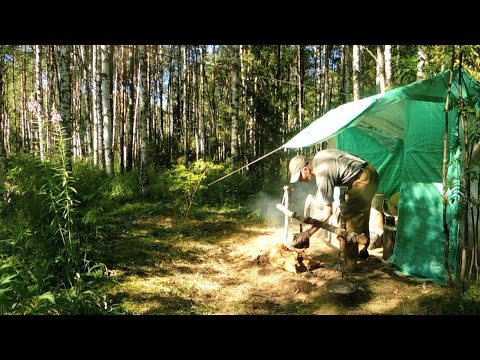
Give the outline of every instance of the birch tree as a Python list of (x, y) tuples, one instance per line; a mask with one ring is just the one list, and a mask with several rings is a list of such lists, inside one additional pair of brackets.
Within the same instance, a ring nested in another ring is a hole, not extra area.
[(125, 169), (128, 173), (132, 170), (133, 164), (133, 139), (135, 116), (135, 101), (136, 93), (135, 78), (137, 58), (136, 53), (137, 53), (135, 44), (130, 49), (131, 56), (130, 57), (129, 90), (129, 115), (127, 119), (126, 146), (126, 165)]
[(199, 76), (199, 83), (198, 106), (198, 138), (197, 155), (196, 159), (198, 160), (201, 158), (205, 161), (205, 135), (204, 112), (204, 77), (205, 55), (205, 47), (200, 45), (199, 49), (200, 53)]
[(94, 165), (98, 165), (98, 156), (99, 152), (98, 147), (98, 132), (99, 116), (97, 104), (98, 91), (97, 82), (97, 48), (94, 44), (92, 47), (91, 82), (92, 113), (93, 125), (92, 129), (93, 153), (93, 161)]
[(233, 58), (232, 65), (232, 100), (231, 98), (232, 106), (231, 141), (231, 167), (234, 171), (237, 167), (239, 153), (238, 130), (238, 103), (237, 92), (238, 72), (239, 52), (240, 50), (238, 46), (232, 46), (232, 54)]
[(27, 113), (27, 53), (25, 47), (24, 49), (22, 59), (22, 68), (21, 91), (21, 98), (22, 102), (21, 111), (21, 128), (22, 148), (31, 151), (31, 146), (30, 138), (31, 140), (30, 132), (30, 128)]
[(425, 78), (423, 71), (424, 65), (426, 60), (426, 56), (421, 47), (419, 46), (418, 45), (417, 56), (417, 79), (421, 79)]
[(41, 72), (41, 52), (40, 54), (41, 46), (36, 44), (35, 49), (35, 100), (37, 108), (36, 114), (38, 129), (38, 138), (39, 144), (38, 143), (40, 159), (43, 163), (44, 160), (44, 146), (43, 125), (42, 112), (43, 106), (41, 81), (42, 83)]
[(6, 161), (5, 140), (4, 142), (5, 134), (5, 126), (6, 122), (5, 118), (4, 99), (5, 95), (4, 88), (4, 82), (3, 78), (4, 70), (4, 58), (2, 46), (0, 46), (0, 195), (2, 200), (5, 189), (4, 187), (6, 178)]
[(145, 188), (148, 184), (147, 161), (147, 133), (148, 109), (147, 107), (149, 94), (148, 93), (147, 85), (146, 54), (145, 45), (138, 45), (139, 61), (139, 73), (140, 91), (141, 95), (139, 101), (139, 115), (138, 124), (139, 142), (140, 164), (140, 183), (141, 195), (145, 196)]
[(96, 71), (95, 75), (96, 89), (96, 101), (97, 123), (97, 136), (98, 164), (101, 170), (105, 171), (105, 152), (104, 143), (103, 120), (103, 112), (102, 87), (102, 53), (101, 46), (97, 45), (96, 48)]
[(86, 119), (85, 130), (86, 134), (85, 135), (87, 144), (86, 145), (86, 149), (88, 156), (91, 156), (93, 151), (92, 146), (92, 119), (91, 112), (92, 106), (91, 90), (91, 79), (89, 75), (91, 68), (91, 61), (89, 61), (90, 52), (88, 50), (88, 46), (83, 46), (81, 52), (83, 60), (83, 76), (85, 83), (86, 89), (90, 89), (86, 93), (86, 98), (85, 115)]
[(297, 51), (297, 64), (298, 94), (297, 102), (298, 100), (298, 124), (299, 128), (303, 128), (303, 119), (302, 115), (303, 111), (303, 102), (302, 104), (303, 96), (303, 52), (302, 45), (299, 45)]
[(122, 46), (121, 51), (121, 57), (122, 69), (120, 83), (121, 83), (120, 98), (120, 108), (121, 120), (119, 125), (119, 148), (120, 168), (120, 172), (123, 176), (125, 169), (124, 155), (125, 143), (125, 127), (127, 112), (126, 108), (127, 90), (127, 62), (125, 52), (127, 46)]
[(392, 46), (390, 45), (385, 45), (384, 47), (384, 51), (385, 71), (385, 83), (386, 89), (389, 89), (392, 85), (392, 77), (391, 56), (391, 52)]
[(381, 45), (377, 45), (376, 69), (376, 80), (377, 92), (381, 93), (382, 95), (385, 91), (385, 66), (384, 53)]
[(72, 171), (72, 154), (71, 149), (72, 139), (71, 116), (71, 103), (70, 72), (70, 56), (72, 49), (72, 45), (62, 45), (58, 47), (59, 51), (60, 82), (60, 114), (62, 121), (62, 132), (66, 169), (68, 171)]
[(111, 105), (110, 101), (111, 97), (110, 79), (109, 56), (109, 46), (105, 45), (101, 45), (101, 87), (102, 109), (103, 137), (103, 144), (105, 160), (105, 172), (110, 175), (114, 173), (112, 140), (112, 120)]
[(183, 102), (182, 103), (182, 123), (183, 141), (184, 161), (184, 165), (187, 166), (188, 162), (188, 152), (189, 150), (188, 145), (188, 141), (187, 106), (188, 103), (187, 98), (187, 85), (188, 81), (187, 66), (187, 51), (186, 46), (181, 46), (182, 64), (183, 71), (182, 98)]
[(323, 90), (324, 98), (323, 96), (324, 102), (323, 107), (325, 112), (328, 112), (330, 109), (330, 86), (329, 71), (329, 67), (330, 49), (329, 45), (323, 45), (323, 80), (324, 78), (323, 86), (324, 84)]
[(360, 45), (353, 45), (353, 57), (352, 61), (353, 75), (353, 100), (355, 101), (360, 99), (361, 80), (360, 75), (361, 67), (360, 58), (361, 54)]
[(160, 123), (160, 140), (162, 144), (162, 147), (164, 147), (165, 133), (164, 115), (163, 104), (163, 99), (164, 91), (163, 93), (164, 79), (163, 81), (164, 73), (163, 50), (163, 46), (159, 46), (159, 55), (158, 53), (159, 61), (159, 67), (160, 71), (159, 76), (159, 101)]

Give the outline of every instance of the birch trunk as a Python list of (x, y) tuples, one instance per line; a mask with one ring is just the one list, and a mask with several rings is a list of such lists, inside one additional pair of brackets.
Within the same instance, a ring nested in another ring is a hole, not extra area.
[(22, 119), (21, 123), (22, 141), (22, 148), (27, 151), (31, 151), (30, 141), (31, 137), (29, 131), (30, 128), (27, 113), (27, 95), (26, 97), (27, 89), (27, 78), (26, 51), (23, 55), (22, 78), (21, 86), (22, 102)]
[(174, 80), (173, 67), (173, 46), (170, 49), (170, 60), (168, 69), (169, 73), (169, 76), (167, 92), (167, 105), (168, 117), (167, 122), (168, 122), (167, 126), (167, 130), (168, 144), (166, 151), (166, 157), (168, 165), (172, 159), (173, 136), (174, 122), (174, 91), (173, 84)]
[(384, 53), (381, 45), (377, 45), (376, 71), (376, 78), (377, 92), (381, 93), (382, 95), (385, 91), (385, 66)]
[(159, 95), (160, 127), (160, 141), (162, 142), (162, 146), (164, 146), (163, 142), (164, 142), (165, 137), (164, 126), (164, 120), (163, 99), (163, 87), (164, 85), (163, 80), (164, 74), (163, 53), (163, 48), (161, 45), (159, 48), (159, 66), (160, 70), (159, 79)]
[(71, 148), (72, 140), (71, 117), (71, 103), (70, 72), (70, 57), (72, 46), (70, 45), (59, 45), (60, 87), (60, 113), (62, 121), (61, 125), (65, 158), (65, 166), (67, 171), (72, 171), (72, 155)]
[(115, 156), (114, 152), (116, 139), (117, 119), (118, 103), (118, 66), (114, 66), (116, 65), (118, 59), (115, 58), (116, 51), (116, 47), (110, 44), (108, 48), (109, 50), (108, 63), (110, 91), (111, 91), (110, 100), (111, 128), (112, 126), (111, 135), (112, 157), (112, 161), (114, 165)]
[(41, 46), (36, 44), (35, 49), (35, 99), (37, 107), (37, 111), (36, 113), (38, 129), (39, 153), (41, 161), (43, 162), (45, 157), (44, 152), (44, 147), (43, 124), (42, 114), (43, 104), (42, 98), (41, 73)]
[(352, 63), (353, 71), (353, 100), (355, 101), (360, 99), (361, 80), (360, 73), (361, 69), (360, 62), (360, 46), (358, 45), (353, 45), (353, 59)]
[(298, 88), (298, 125), (300, 129), (303, 128), (303, 120), (302, 116), (303, 110), (302, 112), (303, 106), (302, 100), (303, 96), (303, 75), (302, 77), (303, 56), (302, 45), (298, 45), (297, 58), (297, 66)]
[(219, 140), (217, 124), (217, 110), (215, 93), (216, 85), (217, 63), (216, 47), (214, 45), (212, 52), (213, 57), (212, 70), (212, 77), (211, 94), (209, 98), (211, 102), (211, 114), (212, 112), (211, 119), (211, 135), (213, 135), (214, 147), (215, 150), (214, 155), (214, 160), (221, 161), (220, 154), (221, 152)]
[(99, 152), (98, 139), (99, 125), (98, 101), (97, 99), (99, 95), (98, 93), (97, 80), (97, 57), (98, 55), (97, 48), (94, 44), (92, 48), (91, 81), (92, 104), (93, 126), (93, 132), (92, 136), (93, 144), (93, 161), (94, 165), (98, 165), (98, 156)]
[(158, 114), (159, 116), (158, 104), (159, 100), (158, 95), (159, 71), (158, 53), (160, 45), (153, 45), (152, 48), (152, 77), (150, 87), (153, 98), (153, 107), (151, 110), (152, 125), (149, 142), (154, 148), (153, 158), (154, 160), (153, 162), (155, 166), (159, 165), (160, 152), (159, 151), (160, 147), (159, 146), (160, 140), (159, 142)]
[(329, 66), (330, 50), (329, 45), (324, 45), (324, 61), (323, 65), (324, 87), (323, 89), (324, 93), (324, 111), (327, 112), (330, 110), (330, 101), (331, 87), (330, 85)]
[(423, 68), (426, 60), (426, 57), (423, 51), (420, 46), (418, 46), (417, 55), (418, 55), (417, 60), (417, 79), (424, 79), (425, 77), (423, 72)]
[(119, 146), (120, 168), (120, 173), (123, 175), (125, 171), (125, 127), (127, 112), (126, 108), (127, 90), (127, 63), (125, 53), (126, 46), (123, 45), (121, 49), (122, 75), (121, 73), (121, 98), (120, 105), (121, 121), (119, 126), (120, 130), (119, 139)]
[(129, 172), (132, 170), (133, 164), (133, 136), (135, 116), (135, 97), (136, 91), (135, 80), (136, 66), (137, 60), (136, 51), (136, 47), (134, 44), (131, 48), (131, 53), (129, 85), (130, 90), (129, 107), (129, 114), (127, 123), (126, 146), (126, 171)]
[[(242, 92), (241, 97), (243, 102), (243, 106), (244, 116), (246, 120), (246, 126), (244, 126), (243, 139), (244, 144), (250, 144), (248, 128), (249, 114), (247, 93), (248, 93), (247, 89), (247, 85), (246, 62), (244, 54), (246, 53), (246, 47), (240, 44), (239, 48), (240, 56), (240, 73), (241, 81), (242, 87), (241, 85)], [(248, 160), (251, 146), (246, 146), (244, 153), (244, 158), (248, 164)]]
[(232, 63), (232, 112), (231, 145), (231, 169), (234, 170), (238, 167), (239, 148), (238, 135), (238, 100), (237, 96), (238, 78), (238, 72), (239, 52), (240, 50), (238, 46), (233, 46), (232, 49), (233, 60)]
[(183, 67), (183, 73), (182, 96), (182, 115), (183, 143), (184, 161), (184, 165), (187, 166), (188, 164), (188, 151), (189, 153), (188, 144), (188, 135), (187, 112), (187, 84), (188, 82), (187, 69), (186, 46), (181, 46), (182, 61)]
[[(72, 83), (71, 94), (72, 100), (71, 107), (72, 105), (71, 113), (72, 125), (71, 123), (72, 131), (72, 155), (74, 160), (78, 157), (82, 157), (82, 152), (81, 133), (82, 135), (81, 125), (79, 119), (81, 119), (81, 106), (80, 85), (80, 81), (81, 81), (77, 75), (79, 71), (72, 71), (70, 77), (71, 75), (71, 85)], [(79, 63), (78, 52), (78, 45), (72, 45), (72, 64), (71, 68), (74, 69), (78, 67), (77, 64)]]
[(110, 100), (111, 96), (110, 81), (109, 54), (109, 47), (106, 45), (101, 45), (101, 87), (102, 109), (103, 137), (103, 144), (105, 159), (105, 170), (108, 175), (112, 175), (114, 171), (113, 164), (112, 135), (112, 124), (111, 105)]
[(345, 98), (345, 102), (347, 102), (351, 101), (352, 97), (352, 75), (351, 46), (349, 45), (345, 45)]
[(205, 58), (204, 54), (205, 52), (205, 48), (202, 44), (199, 49), (200, 53), (199, 76), (199, 84), (198, 107), (198, 143), (199, 143), (197, 156), (197, 160), (201, 159), (205, 160), (205, 135), (204, 112), (204, 70)]
[(138, 45), (139, 59), (139, 80), (140, 84), (139, 94), (141, 94), (139, 101), (139, 111), (138, 124), (139, 142), (140, 164), (140, 183), (141, 195), (145, 196), (145, 189), (148, 183), (147, 165), (147, 132), (148, 110), (147, 106), (148, 102), (147, 75), (146, 62), (146, 54), (145, 45)]
[[(17, 122), (17, 101), (15, 87), (13, 90), (13, 108), (14, 118), (13, 118), (15, 133), (15, 140), (13, 146), (15, 153), (18, 153), (20, 139), (19, 138), (20, 128)], [(12, 59), (12, 81), (15, 85), (16, 82), (15, 80), (16, 70), (16, 60), (15, 55)]]
[(0, 193), (2, 204), (3, 206), (3, 199), (6, 194), (5, 190), (6, 172), (6, 163), (5, 138), (5, 125), (6, 123), (4, 105), (5, 103), (4, 98), (5, 96), (3, 74), (4, 73), (3, 62), (3, 58), (0, 58)]
[(385, 45), (384, 47), (384, 51), (385, 71), (385, 83), (386, 89), (390, 89), (392, 85), (392, 78), (391, 57), (391, 45)]
[(97, 93), (96, 104), (97, 117), (98, 123), (97, 122), (98, 152), (98, 161), (100, 169), (104, 172), (106, 167), (105, 160), (104, 136), (103, 123), (103, 103), (102, 96), (103, 98), (102, 89), (102, 53), (101, 46), (97, 44), (96, 48), (97, 52), (96, 63), (96, 89)]
[(91, 62), (89, 58), (89, 52), (87, 46), (81, 46), (82, 61), (85, 65), (83, 69), (83, 76), (85, 83), (86, 89), (90, 89), (86, 93), (85, 118), (85, 130), (86, 152), (88, 157), (90, 157), (93, 151), (92, 146), (92, 120), (91, 111), (92, 107), (91, 86), (91, 79), (89, 75), (91, 68)]
[(322, 91), (321, 86), (321, 50), (319, 45), (315, 45), (314, 48), (315, 70), (315, 103), (314, 110), (315, 116), (316, 118), (320, 116), (321, 112), (321, 95)]
[(48, 154), (52, 143), (52, 132), (51, 119), (56, 115), (57, 111), (55, 104), (56, 95), (55, 90), (58, 86), (55, 81), (56, 77), (55, 47), (52, 44), (49, 48), (49, 54), (47, 70), (47, 109), (46, 113), (49, 121), (46, 122), (51, 126), (46, 126), (46, 148)]

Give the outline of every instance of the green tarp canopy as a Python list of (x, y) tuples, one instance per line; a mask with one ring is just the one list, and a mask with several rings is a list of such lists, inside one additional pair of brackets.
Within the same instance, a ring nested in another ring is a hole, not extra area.
[[(326, 113), (301, 131), (282, 147), (287, 148), (300, 148), (312, 146), (337, 135), (336, 147), (358, 155), (373, 164), (379, 173), (380, 179), (378, 193), (385, 193), (386, 198), (399, 191), (400, 195), (396, 240), (393, 254), (388, 260), (405, 274), (444, 285), (446, 280), (445, 263), (445, 236), (443, 229), (442, 181), (445, 125), (445, 108), (450, 74), (448, 70), (429, 78), (376, 95), (342, 105)], [(447, 190), (447, 222), (450, 232), (450, 249), (449, 264), (452, 275), (456, 274), (459, 227), (457, 218), (459, 209), (459, 192), (462, 164), (457, 159), (462, 160), (462, 150), (457, 112), (453, 108), (448, 115), (449, 120)], [(480, 84), (462, 70), (461, 94), (467, 103), (478, 108), (480, 96)], [(459, 70), (454, 68), (450, 101), (455, 102), (460, 97)]]

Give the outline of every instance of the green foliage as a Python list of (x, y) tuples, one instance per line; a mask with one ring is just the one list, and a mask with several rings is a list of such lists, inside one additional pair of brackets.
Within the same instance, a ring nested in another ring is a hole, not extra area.
[(394, 87), (399, 86), (406, 85), (413, 82), (417, 80), (417, 73), (418, 53), (417, 55), (418, 49), (416, 46), (406, 45), (402, 45), (404, 46), (399, 46), (399, 48), (396, 52), (394, 57), (395, 65), (393, 68), (393, 77)]
[[(255, 174), (248, 173), (244, 175), (239, 172), (232, 174), (229, 162), (228, 161), (222, 164), (209, 164), (207, 174), (204, 183), (210, 186), (201, 186), (197, 196), (198, 205), (215, 206), (234, 206), (245, 202), (257, 191), (258, 187), (255, 183)], [(224, 180), (216, 181), (225, 176)]]
[(4, 314), (12, 301), (12, 296), (9, 296), (13, 289), (12, 281), (18, 274), (13, 271), (11, 264), (7, 263), (2, 263), (0, 266), (0, 314)]
[[(79, 278), (91, 272), (88, 267), (87, 253), (91, 250), (88, 241), (98, 238), (100, 211), (93, 209), (83, 214), (78, 210), (80, 201), (75, 188), (76, 180), (67, 169), (64, 155), (60, 153), (59, 157), (41, 162), (33, 157), (22, 155), (10, 158), (7, 179), (13, 190), (10, 208), (0, 222), (0, 249), (2, 264), (6, 264), (0, 278), (2, 282), (1, 288), (3, 294), (0, 305), (3, 313), (28, 314), (67, 313), (97, 313), (101, 311), (110, 311), (109, 306), (95, 294), (91, 294), (88, 289), (96, 280), (87, 276), (88, 281), (79, 285)], [(94, 226), (93, 231), (81, 229), (87, 224)], [(8, 284), (14, 276), (15, 282)]]

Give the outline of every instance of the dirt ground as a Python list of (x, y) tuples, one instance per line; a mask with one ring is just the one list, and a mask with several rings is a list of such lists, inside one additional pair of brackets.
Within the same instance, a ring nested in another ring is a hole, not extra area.
[[(163, 244), (157, 249), (151, 246), (160, 245), (161, 239), (154, 236), (150, 238), (144, 229), (130, 235), (147, 238), (152, 257), (142, 263), (132, 263), (132, 266), (113, 269), (111, 274), (119, 278), (118, 285), (112, 293), (116, 301), (120, 301), (133, 314), (208, 314), (257, 315), (279, 314), (306, 315), (320, 314), (324, 315), (399, 314), (429, 314), (435, 312), (428, 301), (424, 301), (427, 297), (441, 295), (445, 289), (433, 283), (420, 281), (393, 271), (390, 265), (382, 260), (382, 249), (374, 249), (367, 260), (359, 261), (357, 272), (343, 275), (343, 279), (355, 285), (357, 291), (350, 295), (338, 295), (329, 291), (331, 283), (342, 279), (342, 273), (335, 268), (340, 254), (338, 250), (316, 234), (312, 239), (306, 253), (322, 265), (317, 269), (300, 273), (292, 273), (271, 265), (268, 254), (278, 244), (282, 243), (284, 236), (284, 227), (268, 225), (247, 225), (224, 234), (221, 241), (197, 241), (186, 236), (179, 241), (168, 245)], [(178, 254), (188, 252), (190, 257), (175, 256), (175, 247)], [(298, 230), (298, 226), (289, 230), (289, 237)], [(171, 250), (167, 258), (165, 252), (166, 246)], [(152, 223), (142, 225), (152, 227)], [(155, 223), (159, 226), (158, 218)]]

